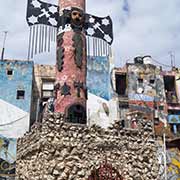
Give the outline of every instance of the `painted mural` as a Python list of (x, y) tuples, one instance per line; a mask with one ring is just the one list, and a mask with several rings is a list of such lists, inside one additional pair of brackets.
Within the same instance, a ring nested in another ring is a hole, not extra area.
[(168, 149), (167, 152), (166, 157), (167, 155), (167, 174), (168, 180), (180, 180), (180, 150), (177, 148), (171, 148), (173, 149)]
[[(166, 102), (164, 87), (163, 77), (161, 74), (160, 69), (153, 65), (149, 64), (128, 64), (128, 93), (129, 103), (130, 109), (135, 110), (142, 111), (151, 114), (153, 114), (154, 110), (154, 107), (157, 106), (159, 119), (161, 121), (166, 124), (166, 115), (167, 115), (165, 106)], [(161, 105), (162, 109), (160, 107)]]
[(152, 65), (147, 65), (143, 64), (139, 65), (134, 64), (130, 65), (132, 64), (128, 65), (128, 76), (129, 84), (128, 82), (129, 94), (129, 99), (133, 100), (150, 101), (155, 101), (153, 100), (160, 101), (164, 101), (165, 99), (164, 85), (162, 75), (161, 77), (159, 69)]
[(0, 136), (0, 179), (5, 179), (5, 177), (14, 177), (15, 175), (15, 170), (16, 154), (16, 148), (17, 140), (12, 138), (7, 138), (1, 135)]
[[(177, 148), (171, 148), (166, 150), (166, 164), (167, 176), (167, 180), (180, 180), (180, 150)], [(159, 174), (160, 180), (164, 180), (165, 178), (165, 167), (164, 160), (165, 158), (164, 149), (162, 145), (162, 142), (159, 142), (157, 146), (158, 146), (157, 155), (158, 160), (159, 164)]]
[(173, 124), (180, 124), (180, 114), (178, 115), (168, 115), (168, 123)]
[[(112, 120), (117, 119), (117, 112), (116, 101), (113, 100), (112, 97), (113, 92), (111, 84), (111, 75), (114, 65), (112, 61), (112, 57), (110, 57), (88, 56), (87, 75), (88, 98), (87, 105), (88, 123), (91, 125), (96, 124), (104, 128), (107, 128), (112, 122)], [(112, 109), (113, 111), (110, 110)]]
[(9, 60), (0, 61), (0, 108), (0, 115), (1, 113), (0, 120), (0, 131), (3, 136), (10, 138), (17, 138), (23, 136), (24, 133), (29, 130), (30, 118), (31, 101), (32, 93), (33, 69), (33, 62), (31, 61), (23, 61)]
[[(3, 60), (5, 61), (0, 61), (0, 85), (1, 83), (0, 90), (0, 99), (1, 99), (23, 110), (23, 111), (30, 112), (30, 107), (32, 91), (33, 70), (33, 62), (31, 61), (23, 61), (7, 60)], [(17, 97), (18, 90), (20, 92), (19, 97)]]
[(107, 100), (111, 99), (111, 95), (112, 89), (111, 91), (110, 74), (111, 68), (110, 66), (109, 57), (105, 56), (104, 57), (96, 56), (88, 56), (87, 67), (87, 85), (90, 93)]
[(164, 180), (165, 178), (165, 173), (164, 158), (165, 156), (163, 148), (161, 144), (156, 145), (158, 146), (157, 155), (159, 166), (159, 174), (160, 180)]

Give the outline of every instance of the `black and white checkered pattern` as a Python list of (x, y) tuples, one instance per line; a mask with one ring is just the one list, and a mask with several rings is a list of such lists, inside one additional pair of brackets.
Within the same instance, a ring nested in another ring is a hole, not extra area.
[(113, 41), (113, 37), (112, 22), (111, 18), (109, 16), (102, 18), (98, 17), (88, 14), (86, 14), (85, 28), (86, 34), (86, 35), (102, 39), (107, 42), (107, 43), (111, 45)]
[[(60, 19), (63, 17), (59, 17), (58, 8), (58, 6), (43, 2), (39, 0), (28, 0), (27, 17), (27, 21), (30, 26), (38, 24), (40, 24), (52, 26), (60, 29), (62, 25)], [(112, 22), (111, 18), (109, 16), (102, 18), (94, 16), (89, 14), (85, 14), (85, 22), (84, 27), (86, 35), (102, 39), (111, 45), (113, 41), (113, 37)], [(70, 28), (69, 24), (66, 24), (65, 27)]]
[(58, 23), (59, 14), (58, 11), (58, 6), (43, 2), (39, 0), (28, 0), (27, 15), (27, 21), (30, 26), (32, 25), (39, 24), (49, 25), (50, 26), (57, 27)]

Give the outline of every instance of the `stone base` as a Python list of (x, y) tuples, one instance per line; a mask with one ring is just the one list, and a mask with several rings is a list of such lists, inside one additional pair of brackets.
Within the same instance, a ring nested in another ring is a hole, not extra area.
[(17, 161), (17, 166), (16, 171), (18, 180), (88, 180), (89, 177), (94, 169), (98, 169), (103, 162), (107, 159), (107, 162), (112, 165), (125, 180), (158, 180), (159, 165), (157, 159), (157, 149), (155, 143), (154, 136), (152, 132), (152, 123), (144, 120), (139, 120), (139, 129), (136, 130), (132, 129), (122, 129), (119, 122), (117, 122), (110, 128), (106, 130), (96, 126), (88, 127), (84, 125), (65, 123), (60, 115), (56, 114), (48, 114), (46, 118), (43, 120), (43, 124), (36, 125), (31, 132), (27, 134), (22, 138), (18, 140)]

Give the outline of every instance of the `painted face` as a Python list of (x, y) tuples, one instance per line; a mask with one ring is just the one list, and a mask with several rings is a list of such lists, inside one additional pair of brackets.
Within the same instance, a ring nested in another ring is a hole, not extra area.
[(84, 17), (83, 16), (83, 12), (79, 10), (72, 10), (71, 14), (71, 18), (73, 25), (80, 27), (82, 26), (83, 21)]

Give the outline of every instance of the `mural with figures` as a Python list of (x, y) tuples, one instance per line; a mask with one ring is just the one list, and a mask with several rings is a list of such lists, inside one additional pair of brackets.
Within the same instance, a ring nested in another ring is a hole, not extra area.
[(105, 56), (104, 57), (98, 56), (88, 56), (88, 59), (87, 64), (88, 62), (87, 69), (87, 85), (90, 93), (107, 100), (111, 99), (111, 90), (110, 75), (111, 69), (109, 59), (109, 57)]
[[(167, 176), (167, 180), (180, 180), (180, 150), (177, 148), (166, 149), (166, 162)], [(164, 161), (164, 151), (162, 145), (162, 143), (161, 142), (158, 146), (158, 151), (157, 151), (159, 166), (159, 172), (160, 180), (164, 180), (165, 178), (165, 173), (164, 175), (165, 170)]]
[(178, 148), (170, 148), (172, 149), (168, 149), (167, 152), (167, 172), (168, 180), (180, 180), (180, 152)]
[(16, 148), (17, 140), (12, 138), (7, 138), (1, 135), (0, 136), (0, 179), (2, 179), (6, 177), (14, 177), (15, 175), (15, 170), (16, 154)]

